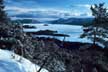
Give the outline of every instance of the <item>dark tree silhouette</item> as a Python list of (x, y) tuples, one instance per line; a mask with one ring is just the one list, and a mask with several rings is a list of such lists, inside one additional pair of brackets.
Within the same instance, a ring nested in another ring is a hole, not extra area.
[(91, 8), (90, 8), (92, 12), (93, 17), (94, 15), (94, 19), (92, 23), (93, 24), (85, 24), (84, 27), (83, 32), (85, 32), (81, 35), (81, 39), (82, 38), (86, 37), (92, 40), (93, 42), (93, 46), (97, 45), (95, 44), (97, 43), (101, 43), (99, 44), (105, 45), (107, 41), (106, 40), (108, 37), (107, 33), (108, 35), (108, 26), (107, 28), (108, 24), (108, 13), (106, 8), (104, 8), (104, 3), (100, 3), (99, 5), (95, 4), (96, 5), (91, 6)]
[(26, 35), (23, 31), (22, 23), (21, 25), (18, 21), (17, 23), (13, 22), (12, 21), (7, 15), (4, 9), (5, 8), (4, 4), (4, 0), (0, 0), (0, 48), (4, 49), (8, 49), (9, 50), (14, 51), (18, 54), (23, 56), (24, 57), (29, 58), (27, 59), (33, 60), (31, 59), (33, 55), (34, 46), (32, 44), (31, 38)]

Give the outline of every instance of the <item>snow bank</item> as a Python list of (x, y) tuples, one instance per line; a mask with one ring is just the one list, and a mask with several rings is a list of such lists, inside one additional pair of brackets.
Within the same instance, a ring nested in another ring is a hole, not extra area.
[[(5, 50), (1, 50), (0, 48), (0, 72), (34, 72), (38, 71), (40, 67), (39, 66), (32, 63), (28, 60), (24, 58), (20, 59), (22, 60), (20, 62), (19, 60), (21, 57), (9, 51)], [(49, 72), (45, 69), (43, 69), (39, 72)], [(13, 60), (12, 55), (13, 54), (15, 55), (15, 57)]]

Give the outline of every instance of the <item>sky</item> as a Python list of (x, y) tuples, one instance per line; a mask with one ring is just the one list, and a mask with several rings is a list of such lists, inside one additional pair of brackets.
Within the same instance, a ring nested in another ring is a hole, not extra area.
[(24, 13), (29, 14), (33, 14), (39, 17), (39, 16), (42, 17), (90, 17), (92, 15), (90, 10), (90, 6), (94, 4), (105, 3), (106, 7), (108, 6), (108, 0), (5, 0), (5, 2), (6, 8), (5, 8), (10, 15), (17, 14), (22, 14), (20, 13), (26, 14)]

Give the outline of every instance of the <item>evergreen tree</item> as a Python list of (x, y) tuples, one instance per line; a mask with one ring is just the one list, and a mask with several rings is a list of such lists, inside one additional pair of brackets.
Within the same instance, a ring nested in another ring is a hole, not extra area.
[(0, 0), (0, 25), (1, 23), (4, 24), (9, 24), (10, 20), (10, 17), (9, 19), (4, 9), (5, 8), (4, 4), (4, 0)]
[(18, 21), (17, 23), (12, 22), (10, 18), (9, 19), (4, 9), (5, 8), (4, 4), (4, 0), (0, 0), (0, 48), (5, 49), (7, 49), (13, 51), (18, 54), (23, 56), (24, 57), (29, 58), (27, 59), (32, 60), (32, 58), (34, 51), (34, 45), (33, 47), (31, 38), (26, 35), (23, 31), (22, 23), (21, 25)]
[(5, 22), (6, 18), (6, 15), (4, 9), (3, 0), (0, 0), (0, 22)]
[(108, 37), (108, 26), (107, 28), (108, 24), (108, 13), (106, 8), (104, 8), (104, 3), (100, 3), (99, 5), (95, 4), (96, 5), (91, 6), (92, 15), (94, 16), (94, 20), (93, 20), (92, 24), (85, 24), (84, 27), (83, 31), (85, 32), (81, 35), (81, 39), (82, 38), (86, 37), (92, 40), (93, 42), (93, 46), (95, 46), (97, 42), (98, 43), (99, 43), (105, 46), (105, 43), (108, 41), (106, 40)]

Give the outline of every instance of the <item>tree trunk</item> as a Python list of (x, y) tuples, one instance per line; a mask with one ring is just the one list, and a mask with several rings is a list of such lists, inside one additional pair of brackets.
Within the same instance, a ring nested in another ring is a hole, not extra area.
[(94, 35), (93, 44), (93, 48), (96, 48), (96, 37), (97, 39), (96, 32), (98, 31), (98, 27), (96, 27), (96, 29), (94, 31)]
[(47, 56), (43, 62), (42, 66), (40, 68), (37, 72), (40, 72), (43, 67), (44, 67), (48, 60), (48, 58), (51, 56)]
[(94, 36), (93, 43), (93, 48), (95, 48), (96, 42), (96, 32), (94, 32)]

